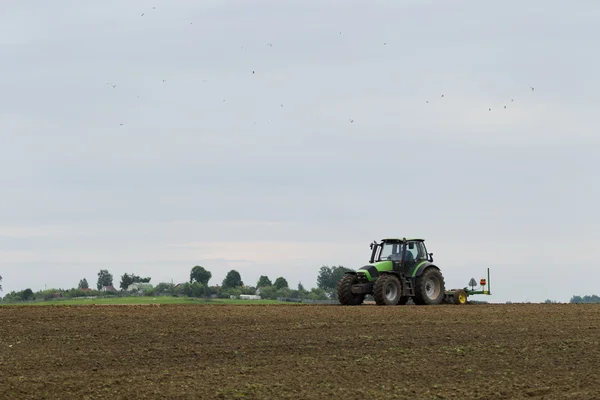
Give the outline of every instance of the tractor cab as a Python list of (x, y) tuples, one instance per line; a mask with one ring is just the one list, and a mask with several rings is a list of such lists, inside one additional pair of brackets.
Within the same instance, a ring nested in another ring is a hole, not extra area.
[(407, 239), (383, 239), (380, 243), (374, 242), (370, 245), (372, 251), (370, 263), (375, 263), (383, 261), (392, 261), (394, 265), (394, 270), (398, 271), (403, 270), (403, 271), (411, 269), (420, 261), (433, 261), (432, 253), (428, 254), (423, 239)]

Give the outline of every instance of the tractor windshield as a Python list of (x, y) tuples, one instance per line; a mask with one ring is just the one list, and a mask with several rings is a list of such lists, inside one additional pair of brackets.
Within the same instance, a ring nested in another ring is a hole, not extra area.
[(399, 243), (382, 243), (378, 261), (389, 260), (401, 260), (402, 256), (403, 244)]

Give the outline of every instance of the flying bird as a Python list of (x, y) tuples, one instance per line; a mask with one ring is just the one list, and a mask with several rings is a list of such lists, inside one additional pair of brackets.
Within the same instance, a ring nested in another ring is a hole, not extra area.
[(353, 119), (349, 119), (350, 123), (353, 123), (355, 121)]
[(531, 87), (531, 90), (534, 91), (534, 87)]
[(144, 16), (144, 13), (142, 13), (141, 16)]

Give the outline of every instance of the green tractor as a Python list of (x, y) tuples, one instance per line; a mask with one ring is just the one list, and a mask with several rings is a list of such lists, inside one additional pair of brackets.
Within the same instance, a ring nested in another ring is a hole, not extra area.
[(445, 302), (447, 295), (443, 276), (439, 268), (433, 264), (433, 253), (428, 253), (424, 243), (424, 239), (404, 239), (383, 239), (380, 243), (374, 242), (370, 244), (372, 252), (369, 264), (362, 267), (355, 272), (347, 272), (338, 284), (338, 300), (343, 305), (361, 305), (368, 294), (373, 296), (377, 305), (405, 305), (411, 298), (416, 305), (436, 305)]

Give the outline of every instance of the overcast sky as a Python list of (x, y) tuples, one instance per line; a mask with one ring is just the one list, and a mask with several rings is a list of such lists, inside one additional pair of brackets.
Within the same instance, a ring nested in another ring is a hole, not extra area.
[(84, 277), (95, 287), (98, 270), (106, 268), (114, 275), (116, 287), (125, 271), (152, 277), (152, 283), (186, 281), (193, 265), (202, 265), (213, 273), (212, 284), (220, 283), (229, 269), (238, 269), (245, 283), (254, 285), (261, 274), (313, 288), (321, 265), (363, 266), (370, 256), (369, 243), (384, 237), (423, 236), (450, 287), (464, 287), (472, 276), (479, 280), (490, 267), (493, 296), (478, 299), (497, 302), (553, 299), (567, 302), (572, 295), (599, 294), (600, 193), (597, 176), (600, 166), (599, 69), (600, 3), (592, 0), (566, 1), (312, 1), (65, 1), (61, 2), (4, 0), (0, 12), (0, 269), (5, 293), (13, 290), (74, 287)]

